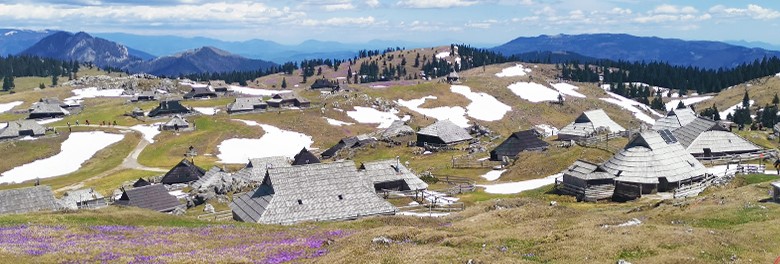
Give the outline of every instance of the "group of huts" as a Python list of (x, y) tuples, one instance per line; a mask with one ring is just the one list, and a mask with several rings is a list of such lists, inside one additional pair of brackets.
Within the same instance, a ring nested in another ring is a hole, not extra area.
[(289, 108), (293, 107), (302, 108), (307, 108), (311, 105), (310, 101), (302, 97), (300, 97), (292, 93), (278, 93), (271, 96), (270, 100), (264, 101), (262, 97), (239, 97), (235, 99), (235, 101), (227, 106), (227, 111), (229, 114), (264, 111), (270, 108)]

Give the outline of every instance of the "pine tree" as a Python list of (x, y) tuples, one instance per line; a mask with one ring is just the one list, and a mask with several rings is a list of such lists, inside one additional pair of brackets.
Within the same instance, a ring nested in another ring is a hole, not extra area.
[(747, 90), (746, 89), (742, 100), (742, 107), (747, 109), (748, 108), (750, 107), (750, 98)]
[(52, 86), (56, 86), (58, 83), (58, 76), (56, 74), (52, 74), (51, 78), (52, 82)]
[(286, 89), (287, 87), (286, 78), (283, 78), (281, 85), (281, 88)]
[(10, 78), (7, 76), (3, 78), (3, 83), (2, 87), (3, 91), (9, 91), (11, 89)]
[(776, 93), (772, 101), (772, 104), (778, 106), (776, 105), (780, 104), (780, 98), (779, 98), (777, 93)]

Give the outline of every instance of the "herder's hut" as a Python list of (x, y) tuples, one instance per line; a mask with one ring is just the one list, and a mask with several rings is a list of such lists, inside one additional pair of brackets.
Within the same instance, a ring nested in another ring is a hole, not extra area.
[(206, 171), (199, 167), (195, 165), (189, 160), (183, 158), (183, 160), (166, 173), (161, 180), (161, 183), (166, 184), (170, 184), (187, 183), (195, 181), (199, 179), (204, 175)]
[(674, 135), (686, 149), (686, 151), (695, 157), (715, 157), (755, 152), (761, 150), (761, 148), (731, 132), (727, 129), (716, 122), (705, 117), (699, 117), (686, 125), (673, 131)]
[(338, 81), (334, 81), (328, 80), (324, 78), (319, 78), (314, 81), (310, 88), (313, 90), (317, 90), (326, 89), (331, 91), (338, 90), (339, 86), (339, 85)]
[(149, 101), (153, 101), (157, 100), (157, 95), (155, 91), (144, 91), (135, 95), (131, 100), (132, 102)]
[(290, 162), (287, 157), (281, 156), (272, 156), (274, 157), (255, 158), (251, 159), (244, 168), (233, 174), (233, 178), (237, 178), (247, 182), (251, 182), (260, 183), (264, 178), (269, 168), (285, 167), (289, 167), (291, 166)]
[(170, 131), (188, 130), (190, 127), (190, 125), (188, 121), (177, 114), (178, 115), (174, 115), (172, 119), (162, 125), (161, 126), (161, 130)]
[(40, 185), (40, 186), (31, 187), (7, 190), (0, 190), (0, 214), (15, 214), (42, 211), (54, 211), (62, 208), (59, 202), (54, 196), (53, 192), (49, 186)]
[(549, 145), (548, 143), (540, 139), (541, 135), (535, 130), (526, 130), (514, 133), (503, 142), (490, 152), (490, 160), (495, 161), (503, 161), (504, 157), (514, 159), (520, 152), (527, 151), (541, 151), (546, 150)]
[(304, 165), (320, 163), (320, 161), (315, 155), (310, 152), (305, 148), (303, 148), (299, 153), (294, 156), (294, 160), (292, 164), (294, 166), (300, 165)]
[(452, 145), (473, 139), (472, 137), (465, 129), (458, 126), (448, 120), (440, 120), (435, 123), (422, 129), (417, 132), (417, 146), (434, 145)]
[(673, 109), (668, 112), (666, 116), (657, 120), (656, 121), (652, 128), (654, 130), (665, 130), (673, 131), (694, 121), (697, 117), (696, 113), (688, 107), (684, 108), (678, 109)]
[(574, 140), (580, 138), (588, 137), (600, 130), (605, 130), (614, 133), (627, 130), (616, 123), (601, 109), (598, 109), (585, 112), (575, 119), (575, 121), (564, 127), (558, 133), (558, 140)]
[(192, 112), (187, 108), (181, 105), (180, 101), (176, 100), (162, 100), (156, 108), (149, 112), (148, 116), (153, 117), (165, 115), (186, 114)]
[(396, 208), (378, 196), (366, 183), (361, 177), (352, 161), (314, 164), (299, 166), (270, 168), (261, 185), (253, 191), (246, 193), (234, 195), (234, 199), (230, 206), (232, 210), (234, 220), (266, 224), (292, 224), (308, 221), (334, 221), (355, 219), (372, 215), (395, 214)]
[(80, 209), (95, 209), (104, 207), (109, 206), (104, 196), (98, 192), (91, 188), (86, 188), (78, 190), (71, 191), (67, 191), (61, 200), (63, 205), (69, 209), (73, 210)]
[(387, 190), (402, 191), (413, 190), (423, 190), (428, 188), (428, 185), (424, 182), (416, 175), (403, 165), (396, 159), (367, 162), (361, 164), (359, 171), (364, 178), (376, 192)]
[(308, 100), (299, 97), (291, 93), (280, 93), (278, 94), (274, 94), (271, 99), (267, 101), (268, 106), (277, 108), (286, 107), (295, 107), (306, 108), (310, 106), (310, 102)]
[(412, 135), (416, 132), (412, 128), (403, 122), (405, 121), (397, 120), (392, 122), (390, 126), (382, 131), (379, 135), (379, 139), (392, 139), (398, 137), (409, 135)]
[(208, 87), (193, 87), (191, 91), (184, 95), (184, 99), (194, 99), (209, 98), (213, 98), (217, 97), (217, 94), (212, 90)]
[(459, 74), (454, 70), (451, 72), (450, 72), (446, 78), (447, 83), (453, 84), (457, 84), (461, 83)]
[(268, 104), (263, 101), (261, 97), (240, 97), (235, 99), (235, 101), (227, 106), (227, 110), (229, 114), (232, 114), (242, 112), (262, 111), (268, 108)]
[(64, 116), (70, 113), (59, 105), (61, 104), (54, 103), (38, 102), (33, 104), (33, 105), (30, 109), (30, 113), (28, 119), (51, 118), (55, 118)]
[(161, 212), (170, 212), (180, 205), (179, 200), (168, 192), (166, 188), (161, 184), (155, 184), (122, 191), (124, 192), (119, 199), (114, 202), (118, 205), (130, 206), (143, 208)]
[(144, 111), (140, 108), (138, 107), (136, 107), (132, 110), (131, 115), (133, 117), (143, 117), (145, 115)]
[(595, 164), (581, 160), (574, 161), (576, 162), (563, 172), (562, 181), (558, 188), (563, 193), (575, 196), (580, 201), (594, 201), (612, 198), (615, 187), (614, 180), (615, 176)]
[(31, 136), (36, 137), (45, 135), (46, 128), (39, 124), (33, 120), (20, 120), (16, 121), (11, 121), (5, 124), (5, 128), (0, 128), (0, 139), (17, 138), (15, 137)]
[(324, 159), (332, 158), (337, 155), (340, 150), (345, 149), (356, 148), (370, 144), (377, 141), (375, 139), (367, 135), (363, 134), (358, 136), (344, 138), (340, 140), (337, 144), (328, 149), (320, 155)]
[(672, 191), (684, 184), (698, 182), (704, 179), (706, 172), (706, 168), (683, 148), (672, 133), (667, 130), (660, 131), (644, 131), (631, 140), (622, 150), (600, 167), (615, 176), (615, 196), (620, 199), (634, 199), (639, 197), (643, 194)]

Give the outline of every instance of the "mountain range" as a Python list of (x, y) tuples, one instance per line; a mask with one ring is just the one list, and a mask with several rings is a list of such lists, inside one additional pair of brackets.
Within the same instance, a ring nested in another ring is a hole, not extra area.
[(8, 29), (0, 29), (0, 56), (16, 55), (38, 42), (42, 39), (59, 31), (42, 30), (38, 31), (30, 30)]
[(673, 65), (690, 66), (711, 69), (735, 67), (743, 63), (774, 56), (780, 57), (780, 52), (756, 48), (748, 48), (715, 41), (688, 41), (677, 39), (669, 39), (654, 37), (641, 37), (624, 34), (584, 34), (580, 35), (543, 35), (535, 37), (520, 37), (492, 49), (494, 51), (507, 55), (513, 55), (539, 51), (568, 51), (589, 57), (614, 60), (639, 61), (660, 61), (667, 62)]
[(181, 74), (206, 73), (210, 73), (236, 71), (251, 71), (261, 69), (266, 69), (277, 64), (262, 60), (249, 59), (212, 47), (203, 47), (172, 55), (159, 57), (152, 60), (139, 62), (128, 65), (124, 69), (133, 72), (143, 72), (155, 75), (176, 76)]

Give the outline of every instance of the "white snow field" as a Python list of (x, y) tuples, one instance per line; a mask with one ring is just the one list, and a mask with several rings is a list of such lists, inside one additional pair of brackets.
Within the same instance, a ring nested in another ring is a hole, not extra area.
[(48, 118), (50, 119), (46, 119), (36, 120), (37, 123), (43, 125), (52, 123), (57, 122), (63, 120), (63, 118)]
[(136, 125), (129, 128), (136, 131), (137, 131), (143, 134), (143, 138), (150, 143), (154, 143), (154, 137), (160, 133), (159, 126), (163, 123), (153, 123), (155, 124), (145, 125)]
[(444, 193), (428, 190), (423, 190), (422, 192), (423, 197), (427, 200), (434, 203), (441, 204), (452, 204), (458, 201), (459, 199), (460, 198), (450, 197)]
[(459, 126), (464, 128), (469, 126), (468, 120), (465, 116), (466, 114), (466, 110), (460, 106), (450, 107), (448, 106), (432, 108), (423, 108), (419, 107), (427, 100), (430, 99), (434, 100), (438, 98), (434, 96), (426, 96), (420, 99), (404, 100), (400, 99), (395, 101), (400, 105), (408, 108), (413, 111), (425, 116), (434, 118), (438, 120), (445, 120), (447, 119)]
[(451, 85), (451, 92), (460, 94), (472, 101), (467, 107), (467, 114), (476, 119), (484, 121), (494, 121), (501, 120), (507, 112), (511, 111), (511, 107), (499, 101), (494, 97), (486, 93), (476, 92), (471, 91), (470, 87), (461, 85)]
[(688, 106), (708, 100), (712, 98), (712, 96), (704, 96), (700, 97), (691, 97), (680, 100), (681, 99), (676, 99), (672, 100), (665, 104), (665, 107), (668, 111), (673, 109), (676, 108), (680, 101), (681, 101), (687, 106)]
[(85, 161), (89, 160), (94, 154), (106, 147), (122, 140), (125, 135), (107, 133), (100, 131), (92, 132), (75, 132), (70, 134), (68, 138), (62, 144), (60, 153), (48, 158), (37, 160), (10, 170), (0, 175), (0, 183), (17, 183), (38, 178), (48, 178), (68, 174), (77, 171)]
[(602, 100), (616, 105), (622, 108), (632, 112), (636, 118), (646, 123), (651, 125), (655, 123), (655, 118), (647, 115), (645, 111), (648, 111), (659, 118), (664, 116), (652, 110), (648, 106), (638, 102), (610, 92), (606, 93), (613, 98), (599, 98)]
[[(742, 107), (742, 103), (740, 100), (740, 102), (719, 113), (722, 120), (726, 120), (726, 117), (730, 114), (733, 116), (737, 108), (741, 108)], [(750, 100), (749, 103), (750, 107), (751, 106), (755, 103), (754, 100)]]
[(193, 110), (205, 115), (209, 115), (212, 116), (219, 112), (219, 109), (214, 108), (210, 107), (193, 107)]
[(543, 130), (545, 132), (543, 133), (544, 137), (548, 137), (552, 136), (557, 135), (559, 131), (560, 130), (555, 127), (547, 124), (540, 124), (533, 127)]
[(565, 83), (556, 83), (554, 84), (549, 84), (552, 86), (561, 93), (565, 95), (581, 98), (585, 98), (586, 96), (576, 91), (580, 88), (576, 86), (571, 84)]
[(511, 90), (514, 94), (524, 99), (534, 103), (542, 102), (547, 101), (558, 101), (559, 92), (537, 83), (529, 82), (517, 82), (506, 87)]
[(338, 120), (324, 117), (322, 118), (325, 118), (328, 123), (333, 126), (347, 126), (352, 125), (355, 123), (351, 123)]
[(238, 138), (228, 139), (222, 142), (218, 146), (219, 154), (217, 155), (221, 163), (238, 164), (246, 163), (251, 158), (257, 158), (277, 156), (284, 156), (292, 158), (303, 148), (310, 148), (313, 142), (312, 137), (301, 133), (283, 130), (273, 126), (245, 120), (233, 119), (249, 126), (260, 126), (266, 133), (259, 139)]
[(446, 58), (450, 56), (450, 52), (448, 51), (444, 51), (446, 52), (440, 52), (435, 55), (435, 56), (437, 59), (441, 59)]
[(199, 88), (208, 87), (208, 84), (194, 83), (196, 82), (189, 81), (185, 81), (178, 84), (183, 85), (189, 86), (195, 88)]
[(246, 87), (240, 86), (236, 86), (233, 85), (229, 86), (231, 90), (237, 93), (248, 95), (263, 96), (271, 96), (275, 94), (289, 93), (292, 91), (286, 90), (274, 90), (255, 88)]
[(501, 194), (514, 194), (529, 190), (536, 189), (546, 185), (554, 184), (557, 177), (562, 177), (562, 172), (557, 174), (551, 175), (544, 178), (528, 180), (516, 182), (505, 183), (490, 185), (476, 185), (479, 187), (484, 187), (486, 193)]
[(88, 98), (107, 97), (130, 97), (128, 96), (123, 96), (124, 89), (103, 89), (101, 90), (96, 87), (92, 87), (88, 88), (78, 89), (73, 89), (72, 92), (75, 95), (64, 99), (64, 102), (71, 104), (75, 103), (80, 104), (83, 100)]
[(15, 102), (4, 103), (0, 103), (0, 113), (6, 112), (9, 111), (15, 107), (20, 105), (24, 103), (21, 101), (13, 101)]
[(393, 109), (389, 112), (384, 112), (373, 108), (367, 107), (355, 106), (353, 111), (347, 111), (347, 115), (359, 123), (375, 124), (379, 124), (377, 128), (387, 128), (391, 125), (393, 121), (399, 120), (398, 116), (396, 116), (399, 110)]
[(481, 177), (489, 181), (494, 181), (500, 178), (500, 177), (503, 173), (507, 171), (508, 170), (492, 170), (483, 175)]
[(500, 72), (495, 74), (495, 76), (500, 77), (511, 77), (524, 76), (531, 72), (532, 70), (528, 68), (523, 68), (525, 67), (521, 64), (517, 64), (514, 66), (510, 66), (512, 67), (505, 68)]

